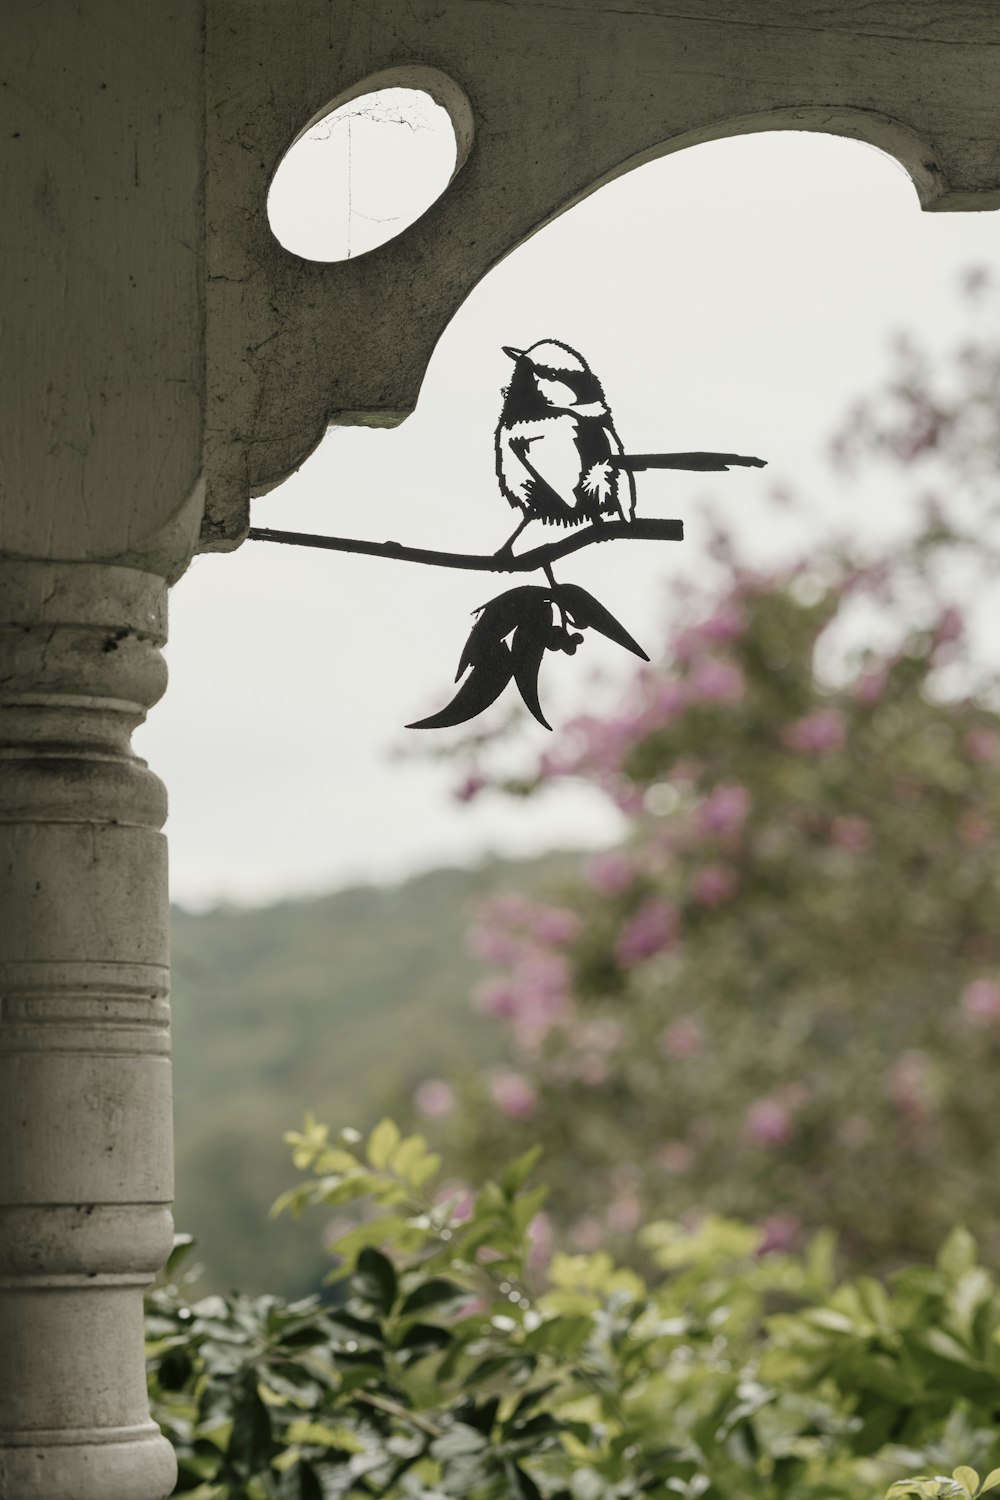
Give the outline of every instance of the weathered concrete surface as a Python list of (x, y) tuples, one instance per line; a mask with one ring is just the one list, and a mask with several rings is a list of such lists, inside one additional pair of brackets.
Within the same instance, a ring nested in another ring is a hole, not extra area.
[(0, 216), (3, 240), (3, 353), (0, 376), (0, 552), (31, 557), (118, 558), (177, 572), (185, 543), (175, 534), (185, 523), (197, 532), (204, 395), (203, 286), (203, 21), (201, 0), (151, 6), (103, 0), (82, 7), (67, 0), (8, 0), (0, 25)]
[(130, 734), (163, 691), (166, 584), (188, 564), (200, 524), (204, 397), (203, 226), (203, 14), (200, 0), (149, 6), (126, 1), (9, 0), (0, 20), (0, 159), (3, 358), (0, 362), (0, 1500), (162, 1500), (175, 1485), (175, 1455), (149, 1416), (143, 1357), (143, 1292), (171, 1248), (172, 1165), (164, 787), (130, 749)]
[[(394, 425), (412, 409), (435, 341), (468, 292), (492, 265), (564, 208), (629, 167), (698, 142), (762, 129), (809, 129), (857, 137), (891, 152), (908, 170), (926, 209), (983, 209), (1000, 207), (1000, 6), (990, 0), (802, 0), (633, 0), (615, 7), (597, 0), (384, 0), (362, 6), (340, 0), (212, 0), (208, 38), (208, 315), (209, 319), (208, 502), (202, 547), (235, 546), (246, 532), (249, 496), (274, 487), (304, 459), (331, 422)], [(396, 81), (413, 83), (420, 66), (439, 70), (427, 87), (439, 100), (442, 73), (468, 98), (474, 125), (473, 148), (447, 193), (400, 238), (354, 261), (330, 265), (305, 262), (281, 247), (270, 233), (264, 208), (270, 177), (301, 129), (384, 70), (407, 69)]]
[(130, 734), (163, 691), (166, 584), (158, 575), (111, 565), (0, 559), (0, 1131), (0, 1497), (4, 1500), (162, 1500), (174, 1487), (174, 1454), (148, 1416), (143, 1357), (142, 1294), (171, 1247), (172, 1151), (167, 985), (168, 948), (164, 787), (130, 749)]

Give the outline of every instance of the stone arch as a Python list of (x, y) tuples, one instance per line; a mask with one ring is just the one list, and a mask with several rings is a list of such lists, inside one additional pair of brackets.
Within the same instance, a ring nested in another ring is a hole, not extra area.
[(971, 196), (953, 192), (936, 159), (932, 147), (917, 133), (892, 117), (871, 110), (817, 106), (796, 106), (719, 120), (697, 127), (636, 153), (561, 205), (545, 222), (548, 223), (610, 182), (650, 162), (702, 144), (745, 135), (791, 131), (833, 135), (862, 142), (876, 148), (899, 163), (911, 179), (922, 211), (935, 211), (1000, 206), (1000, 191), (996, 195), (996, 205), (986, 205), (977, 194), (974, 201), (961, 201)]
[[(736, 23), (696, 0), (677, 15), (659, 0), (612, 12), (588, 0), (553, 6), (445, 3), (431, 28), (393, 0), (378, 38), (358, 27), (346, 33), (333, 64), (327, 32), (276, 52), (263, 15), (238, 6), (228, 27), (223, 4), (209, 42), (208, 241), (208, 382), (211, 393), (206, 451), (207, 509), (202, 545), (208, 550), (238, 545), (248, 526), (248, 497), (273, 489), (309, 455), (329, 425), (397, 425), (413, 408), (433, 347), (458, 307), (491, 267), (565, 210), (623, 173), (663, 155), (727, 136), (777, 130), (819, 131), (861, 140), (887, 153), (905, 167), (922, 208), (935, 211), (1000, 207), (1000, 148), (982, 127), (995, 93), (995, 27), (945, 16), (929, 3), (889, 20), (844, 0), (815, 13), (765, 0), (749, 0)], [(439, 90), (467, 100), (476, 134), (464, 166), (434, 205), (402, 235), (355, 262), (320, 265), (299, 262), (270, 239), (263, 209), (268, 180), (309, 108), (368, 89), (388, 69), (425, 69), (436, 72)], [(247, 98), (250, 61), (259, 67), (261, 97)]]

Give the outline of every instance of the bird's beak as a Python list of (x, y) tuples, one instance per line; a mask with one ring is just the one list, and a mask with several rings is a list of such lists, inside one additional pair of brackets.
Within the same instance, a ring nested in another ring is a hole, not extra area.
[(509, 346), (503, 346), (503, 352), (515, 361), (521, 358), (525, 351)]

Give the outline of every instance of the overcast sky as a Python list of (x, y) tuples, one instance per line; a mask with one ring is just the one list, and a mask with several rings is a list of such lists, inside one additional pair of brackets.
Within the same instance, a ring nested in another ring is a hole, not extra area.
[[(591, 549), (561, 566), (560, 577), (589, 587), (650, 647), (660, 636), (671, 575), (705, 576), (705, 516), (711, 501), (760, 557), (793, 544), (793, 522), (776, 532), (765, 496), (778, 483), (807, 498), (817, 533), (842, 510), (865, 537), (899, 522), (899, 501), (887, 484), (848, 495), (824, 463), (825, 444), (848, 403), (885, 373), (890, 332), (907, 329), (944, 348), (958, 325), (957, 280), (963, 267), (996, 259), (1000, 221), (991, 214), (923, 214), (903, 168), (869, 146), (817, 134), (781, 133), (710, 143), (646, 166), (601, 190), (522, 246), (488, 276), (459, 309), (434, 353), (416, 412), (395, 432), (334, 429), (299, 472), (251, 508), (254, 524), (479, 551), (495, 551), (516, 520), (497, 489), (491, 444), (510, 364), (501, 348), (556, 337), (580, 350), (602, 380), (626, 451), (725, 450), (763, 456), (770, 467), (713, 476), (654, 473), (638, 476), (639, 514), (684, 517), (689, 538), (682, 545), (621, 543)], [(471, 610), (504, 586), (491, 577), (249, 542), (233, 555), (198, 557), (172, 594), (169, 691), (136, 737), (136, 747), (169, 787), (173, 899), (193, 908), (224, 900), (257, 903), (365, 879), (392, 879), (439, 863), (467, 862), (490, 850), (514, 853), (611, 840), (616, 821), (601, 799), (583, 787), (521, 806), (493, 796), (463, 808), (450, 796), (456, 770), (443, 761), (399, 759), (394, 750), (429, 747), (434, 737), (401, 727), (446, 703)], [(543, 667), (542, 699), (559, 721), (592, 696), (591, 670), (627, 676), (632, 658), (588, 640), (578, 655)], [(341, 189), (342, 153), (323, 184), (292, 181), (284, 196), (314, 226)], [(354, 136), (354, 252), (387, 210), (376, 191), (359, 193), (360, 144)], [(448, 169), (436, 145), (421, 141), (425, 164), (402, 174), (408, 194)], [(522, 736), (525, 760), (535, 757), (550, 736), (529, 721)], [(524, 544), (554, 537), (535, 525)]]

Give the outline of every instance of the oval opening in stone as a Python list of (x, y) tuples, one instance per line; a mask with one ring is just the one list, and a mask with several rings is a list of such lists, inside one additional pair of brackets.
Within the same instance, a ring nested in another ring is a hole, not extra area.
[(424, 90), (410, 87), (385, 87), (354, 97), (309, 126), (291, 146), (277, 168), (268, 193), (267, 210), (272, 232), (285, 249), (311, 261), (332, 262), (355, 258), (391, 240), (416, 221), (442, 194), (459, 166), (456, 133), (450, 114)]

